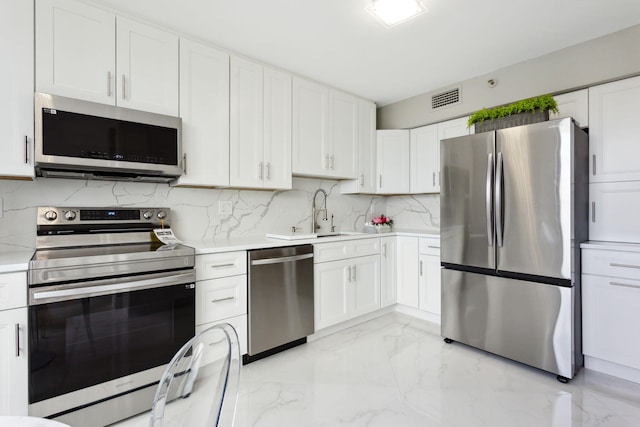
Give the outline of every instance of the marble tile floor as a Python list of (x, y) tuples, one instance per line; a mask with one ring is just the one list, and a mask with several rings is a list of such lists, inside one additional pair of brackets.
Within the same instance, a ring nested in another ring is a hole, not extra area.
[[(242, 371), (236, 426), (450, 426), (533, 427), (640, 426), (640, 385), (584, 369), (568, 384), (557, 382), (555, 375), (516, 363), (457, 343), (444, 344), (436, 325), (396, 313), (392, 313), (245, 366)], [(148, 413), (116, 424), (120, 427), (148, 426)]]

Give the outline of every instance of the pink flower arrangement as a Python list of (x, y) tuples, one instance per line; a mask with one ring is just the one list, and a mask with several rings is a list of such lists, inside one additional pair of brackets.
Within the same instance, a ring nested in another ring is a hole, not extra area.
[(372, 219), (372, 223), (375, 225), (387, 225), (391, 226), (393, 222), (393, 220), (383, 214), (381, 214), (381, 215)]

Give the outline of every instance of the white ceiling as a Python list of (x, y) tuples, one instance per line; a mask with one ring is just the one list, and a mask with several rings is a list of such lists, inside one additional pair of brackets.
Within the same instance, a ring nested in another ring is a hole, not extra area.
[(373, 100), (381, 106), (481, 75), (509, 65), (629, 27), (640, 23), (640, 0), (422, 0), (429, 12), (401, 25), (387, 29), (365, 10), (369, 0), (95, 0), (106, 6), (214, 44), (227, 49)]

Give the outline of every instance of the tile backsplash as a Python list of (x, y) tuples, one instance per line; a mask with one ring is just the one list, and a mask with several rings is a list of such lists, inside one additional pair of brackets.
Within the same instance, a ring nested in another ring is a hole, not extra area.
[[(5, 246), (31, 248), (35, 246), (35, 224), (36, 206), (118, 207), (171, 207), (173, 217), (173, 229), (181, 240), (213, 239), (289, 232), (294, 225), (304, 232), (310, 232), (312, 197), (317, 189), (322, 188), (327, 192), (328, 221), (318, 221), (323, 231), (329, 231), (332, 213), (337, 231), (361, 231), (367, 215), (383, 213), (393, 218), (395, 227), (414, 229), (439, 229), (439, 199), (434, 195), (400, 196), (390, 197), (340, 194), (340, 185), (339, 181), (301, 178), (293, 178), (293, 190), (279, 191), (266, 191), (227, 189), (178, 188), (159, 184), (38, 178), (34, 181), (0, 181), (0, 197), (2, 197), (3, 215), (0, 219), (0, 242)], [(219, 202), (231, 202), (232, 214), (220, 214)], [(320, 194), (316, 203), (321, 204)]]

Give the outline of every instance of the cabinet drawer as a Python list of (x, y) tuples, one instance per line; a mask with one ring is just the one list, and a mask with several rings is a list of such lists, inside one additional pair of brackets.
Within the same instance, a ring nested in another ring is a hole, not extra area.
[(582, 249), (582, 273), (587, 274), (601, 276), (608, 276), (614, 278), (624, 278), (640, 280), (640, 252), (632, 252), (616, 251), (593, 249)]
[(24, 307), (27, 305), (27, 285), (26, 272), (16, 272), (10, 273), (0, 274), (0, 310)]
[(583, 313), (583, 351), (585, 355), (594, 357), (634, 368), (640, 369), (640, 329), (636, 326), (640, 324), (640, 281), (627, 279), (614, 279), (606, 277), (583, 275), (582, 289)]
[(234, 252), (229, 252), (212, 254), (196, 255), (196, 279), (197, 281), (242, 274), (246, 274), (247, 270), (247, 260), (246, 251), (238, 251)]
[(440, 239), (432, 238), (425, 238), (421, 237), (419, 240), (419, 254), (434, 255), (440, 256)]
[(196, 325), (202, 324), (244, 314), (247, 313), (247, 275), (239, 275), (230, 277), (200, 281), (196, 283)]
[(337, 242), (314, 244), (314, 263), (318, 263), (331, 261), (362, 256), (375, 255), (380, 253), (380, 238), (367, 238), (362, 239)]
[(240, 354), (246, 354), (247, 352), (248, 337), (247, 330), (247, 315), (241, 315), (243, 316), (238, 316), (208, 323), (196, 326), (195, 330), (196, 334), (204, 330), (209, 327), (213, 326), (220, 323), (228, 323), (233, 326), (237, 333), (240, 346)]

